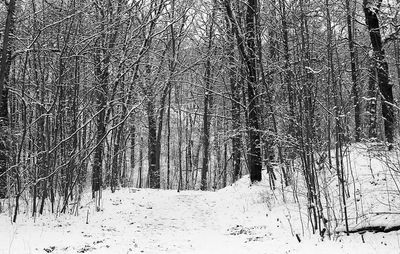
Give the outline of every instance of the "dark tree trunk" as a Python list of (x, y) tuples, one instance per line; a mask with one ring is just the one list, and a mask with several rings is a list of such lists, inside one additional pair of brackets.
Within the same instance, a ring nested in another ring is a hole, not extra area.
[(171, 125), (170, 127), (171, 122), (171, 118), (170, 120), (171, 114), (171, 89), (170, 89), (168, 97), (168, 101), (167, 118), (167, 189), (170, 189), (170, 149), (171, 130)]
[(389, 81), (389, 73), (388, 64), (385, 57), (385, 52), (383, 48), (382, 37), (381, 37), (379, 20), (378, 19), (378, 14), (382, 1), (383, 0), (375, 1), (371, 3), (367, 0), (363, 0), (363, 6), (365, 15), (366, 23), (368, 27), (370, 38), (374, 53), (377, 65), (378, 83), (379, 90), (381, 94), (382, 98), (382, 114), (384, 121), (384, 130), (387, 143), (393, 143), (394, 139), (394, 124), (395, 118), (393, 104), (394, 106), (394, 100), (393, 96), (392, 85)]
[[(158, 118), (158, 126), (157, 130), (155, 151), (156, 155), (156, 164), (155, 169), (160, 175), (161, 167), (160, 169), (161, 157), (161, 142), (162, 136), (163, 124), (165, 108), (165, 102), (171, 88), (171, 83), (167, 81), (166, 87), (164, 88), (160, 103), (160, 106)], [(173, 69), (169, 71), (173, 72)]]
[(99, 50), (96, 50), (94, 57), (95, 69), (95, 74), (97, 82), (96, 81), (96, 86), (98, 86), (96, 97), (96, 102), (98, 114), (97, 117), (96, 147), (94, 151), (94, 157), (92, 175), (92, 197), (95, 198), (95, 193), (101, 190), (102, 184), (102, 173), (103, 161), (104, 139), (106, 132), (105, 122), (106, 108), (107, 89), (108, 75), (108, 71), (105, 66), (103, 71), (102, 69), (101, 58)]
[(249, 0), (247, 3), (246, 28), (246, 36), (244, 39), (239, 31), (239, 27), (231, 8), (230, 1), (225, 0), (224, 5), (225, 5), (226, 13), (232, 26), (233, 31), (236, 37), (237, 47), (246, 67), (247, 75), (247, 86), (248, 106), (246, 114), (246, 119), (249, 136), (249, 147), (247, 156), (251, 182), (261, 181), (262, 177), (262, 169), (261, 148), (259, 128), (259, 112), (257, 100), (257, 72), (256, 65), (257, 59), (256, 54), (255, 22), (257, 6), (257, 0)]
[(143, 137), (140, 137), (139, 152), (139, 160), (138, 177), (138, 182), (137, 184), (138, 188), (142, 188), (143, 186), (142, 180), (143, 170), (143, 142)]
[[(209, 81), (206, 81), (206, 89), (204, 97), (204, 104), (203, 125), (203, 158), (202, 163), (201, 180), (201, 184), (200, 189), (203, 190), (207, 190), (207, 175), (209, 164), (209, 157), (210, 135), (210, 126), (209, 111), (209, 107), (210, 95), (208, 90), (209, 88)], [(207, 63), (208, 68), (207, 66), (206, 68), (206, 72), (209, 72), (210, 65), (209, 67)], [(210, 74), (205, 74), (208, 75)]]
[(150, 97), (147, 104), (148, 124), (148, 176), (149, 180), (150, 188), (154, 188), (156, 189), (160, 188), (160, 172), (159, 167), (157, 170), (157, 151), (156, 153), (157, 145), (157, 130), (155, 113), (154, 104)]
[(14, 28), (15, 18), (16, 0), (10, 0), (8, 4), (7, 15), (6, 23), (3, 35), (3, 40), (1, 52), (0, 71), (0, 139), (0, 199), (6, 197), (7, 193), (7, 158), (8, 154), (7, 139), (7, 131), (6, 131), (8, 124), (8, 88), (7, 88), (9, 77), (11, 63), (12, 43), (11, 44)]
[(175, 96), (176, 102), (178, 109), (177, 129), (178, 131), (178, 154), (176, 170), (179, 174), (178, 184), (178, 188), (177, 191), (180, 192), (180, 191), (183, 187), (183, 182), (182, 161), (182, 145), (183, 141), (182, 134), (183, 131), (182, 126), (182, 100), (181, 96), (182, 94), (182, 90), (181, 92), (182, 87), (176, 87)]
[[(118, 158), (122, 157), (121, 150), (121, 145), (123, 141), (123, 133), (125, 125), (123, 121), (118, 128), (115, 130), (117, 131), (116, 136), (114, 142), (114, 146), (113, 150), (114, 152), (112, 160), (111, 181), (111, 191), (114, 193), (116, 189), (119, 185), (121, 181), (120, 182), (121, 174), (121, 169), (122, 165), (118, 163)], [(123, 112), (120, 119), (122, 121), (126, 114), (126, 109), (123, 109)], [(125, 179), (122, 180), (125, 181)]]
[(136, 131), (135, 124), (133, 123), (131, 123), (130, 132), (130, 169), (130, 178), (129, 176), (130, 182), (130, 187), (133, 187), (133, 177), (136, 163), (135, 160), (135, 155), (136, 137)]
[(356, 56), (356, 51), (354, 43), (353, 25), (353, 19), (350, 4), (350, 0), (346, 0), (347, 23), (348, 37), (348, 43), (350, 54), (351, 69), (352, 87), (353, 100), (354, 110), (355, 132), (355, 142), (359, 142), (361, 138), (361, 109), (359, 99), (358, 78)]
[(249, 143), (250, 148), (249, 149), (248, 159), (249, 161), (250, 179), (252, 183), (256, 181), (261, 181), (262, 177), (262, 169), (261, 148), (259, 128), (259, 110), (257, 100), (257, 77), (256, 62), (255, 29), (255, 21), (257, 6), (257, 0), (248, 0), (246, 20), (246, 43), (248, 51), (248, 58), (246, 58), (248, 75), (247, 86), (247, 90), (249, 102), (248, 109), (248, 121)]
[[(282, 22), (283, 42), (284, 66), (285, 73), (284, 74), (284, 81), (286, 85), (287, 93), (287, 98), (289, 106), (289, 126), (288, 130), (289, 134), (292, 139), (296, 137), (295, 128), (295, 99), (293, 86), (292, 82), (292, 78), (293, 74), (291, 70), (290, 56), (289, 45), (289, 31), (287, 22), (286, 17), (286, 0), (280, 0), (279, 3), (281, 11), (282, 16), (281, 18)], [(289, 153), (289, 158), (293, 159), (294, 154), (291, 150)]]
[(0, 142), (0, 199), (8, 197), (7, 196), (7, 159), (8, 155), (7, 136), (8, 114), (8, 89), (6, 88), (2, 90), (0, 98), (0, 129), (1, 133)]
[(231, 139), (232, 141), (232, 158), (233, 166), (232, 181), (234, 182), (238, 180), (241, 168), (241, 141), (242, 137), (240, 127), (241, 129), (240, 114), (240, 102), (241, 100), (239, 83), (237, 82), (235, 62), (234, 45), (234, 33), (231, 25), (229, 25), (229, 20), (226, 20), (227, 26), (227, 37), (226, 42), (227, 46), (226, 48), (228, 60), (228, 72), (230, 88), (231, 104), (232, 128), (233, 134)]

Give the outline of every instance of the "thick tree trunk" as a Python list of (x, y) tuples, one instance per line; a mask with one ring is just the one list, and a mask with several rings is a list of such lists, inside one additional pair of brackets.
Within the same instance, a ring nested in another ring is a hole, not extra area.
[(157, 170), (157, 151), (156, 153), (157, 145), (157, 130), (155, 113), (154, 104), (153, 100), (149, 97), (147, 105), (148, 125), (148, 169), (149, 187), (157, 189), (160, 188), (160, 172), (159, 167)]
[(248, 71), (247, 90), (249, 102), (248, 109), (248, 121), (249, 143), (250, 148), (249, 149), (248, 159), (249, 161), (250, 179), (252, 183), (256, 181), (261, 181), (262, 175), (261, 143), (259, 129), (259, 110), (257, 100), (257, 77), (256, 62), (255, 29), (255, 21), (257, 6), (257, 0), (248, 0), (246, 20), (246, 43), (248, 51), (248, 58), (246, 59)]
[(94, 151), (94, 158), (92, 174), (92, 195), (94, 199), (97, 191), (99, 192), (98, 199), (99, 201), (97, 205), (100, 204), (102, 181), (103, 155), (104, 151), (104, 141), (106, 138), (106, 114), (108, 90), (110, 72), (111, 54), (117, 40), (119, 29), (114, 29), (112, 32), (107, 30), (105, 26), (105, 21), (108, 19), (114, 20), (118, 26), (120, 19), (113, 16), (121, 11), (122, 5), (122, 0), (120, 0), (116, 3), (116, 7), (115, 11), (112, 2), (108, 1), (99, 12), (100, 31), (101, 35), (97, 43), (94, 54), (95, 74), (96, 84), (98, 87), (96, 97), (96, 101), (98, 114), (97, 119), (96, 147)]
[(8, 190), (7, 185), (7, 159), (8, 155), (7, 136), (8, 114), (8, 89), (6, 88), (2, 90), (0, 98), (0, 129), (1, 133), (0, 142), (0, 199), (7, 197)]
[(94, 56), (95, 70), (95, 74), (97, 81), (96, 86), (98, 86), (96, 98), (96, 102), (98, 114), (97, 119), (96, 145), (94, 152), (93, 166), (92, 173), (92, 197), (95, 198), (95, 194), (101, 190), (102, 184), (103, 153), (104, 147), (104, 139), (106, 132), (105, 122), (106, 108), (107, 88), (108, 76), (108, 72), (106, 69), (102, 70), (102, 66), (100, 57), (100, 53), (97, 49)]
[(365, 15), (366, 23), (368, 27), (370, 38), (374, 53), (377, 65), (378, 81), (378, 85), (382, 98), (382, 114), (384, 121), (384, 129), (386, 141), (389, 143), (393, 143), (394, 139), (394, 126), (395, 117), (393, 105), (394, 105), (394, 100), (393, 96), (392, 85), (389, 81), (389, 73), (388, 64), (385, 57), (385, 52), (383, 48), (382, 37), (381, 37), (379, 20), (378, 19), (378, 14), (382, 1), (382, 0), (371, 2), (368, 0), (363, 0), (363, 6)]
[[(158, 118), (158, 125), (156, 139), (156, 145), (155, 149), (156, 157), (156, 166), (155, 168), (159, 175), (160, 174), (161, 168), (160, 169), (161, 157), (161, 144), (163, 125), (164, 116), (165, 108), (165, 102), (171, 88), (171, 83), (167, 82), (166, 86), (164, 89), (161, 99), (160, 104), (160, 108)], [(169, 71), (173, 72), (173, 69)]]
[(226, 21), (227, 25), (226, 52), (228, 59), (228, 72), (230, 88), (231, 106), (232, 126), (232, 130), (233, 134), (231, 139), (232, 141), (232, 160), (233, 164), (232, 181), (234, 182), (238, 180), (241, 168), (241, 141), (242, 137), (240, 127), (241, 129), (240, 112), (240, 100), (241, 102), (239, 82), (237, 82), (235, 62), (234, 45), (234, 34), (231, 24), (230, 26), (228, 18)]
[(12, 44), (11, 42), (14, 29), (15, 18), (16, 0), (10, 0), (8, 4), (7, 17), (4, 31), (3, 36), (3, 42), (1, 51), (0, 72), (0, 140), (0, 199), (7, 197), (7, 158), (8, 154), (7, 139), (7, 131), (6, 131), (8, 123), (8, 89), (6, 86), (8, 82), (10, 70), (11, 62), (11, 48)]
[[(121, 169), (122, 165), (118, 163), (118, 158), (122, 157), (121, 151), (121, 147), (123, 140), (123, 133), (125, 125), (123, 121), (120, 125), (116, 130), (117, 132), (115, 137), (113, 150), (114, 152), (112, 160), (111, 181), (111, 191), (114, 193), (117, 187), (120, 185), (121, 181)], [(126, 114), (126, 110), (124, 109), (120, 119), (122, 122), (124, 117)], [(125, 182), (125, 179), (123, 179), (123, 182)]]
[(246, 115), (246, 119), (249, 136), (249, 147), (247, 156), (251, 182), (261, 181), (262, 175), (261, 173), (262, 169), (261, 149), (259, 127), (259, 117), (257, 99), (257, 86), (256, 88), (257, 80), (256, 60), (255, 39), (255, 11), (258, 3), (254, 0), (248, 0), (246, 22), (246, 37), (242, 38), (237, 22), (233, 14), (229, 1), (226, 0), (224, 3), (227, 15), (232, 26), (232, 28), (236, 37), (237, 45), (240, 54), (247, 68), (247, 87), (248, 105)]

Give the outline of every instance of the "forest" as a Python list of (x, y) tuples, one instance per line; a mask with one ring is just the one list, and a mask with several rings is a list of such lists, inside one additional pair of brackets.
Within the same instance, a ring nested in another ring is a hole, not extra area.
[[(233, 184), (248, 174), (251, 185), (267, 180), (269, 192), (278, 190), (284, 201), (290, 194), (284, 191), (291, 187), (298, 202), (296, 183), (304, 182), (304, 196), (312, 232), (321, 235), (334, 233), (328, 196), (324, 188), (329, 181), (334, 182), (341, 214), (333, 219), (344, 223), (343, 232), (352, 233), (347, 201), (353, 190), (349, 166), (351, 146), (360, 145), (375, 149), (397, 175), (400, 171), (399, 160), (387, 163), (388, 154), (398, 154), (398, 109), (400, 74), (400, 1), (396, 0), (75, 0), (3, 0), (0, 4), (0, 213), (7, 213), (14, 223), (23, 212), (35, 218), (45, 214), (71, 213), (71, 207), (77, 207), (88, 191), (98, 213), (102, 210), (103, 192), (109, 189), (117, 193), (125, 188), (174, 190), (179, 192), (192, 190), (217, 191)], [(397, 188), (389, 193), (397, 198), (400, 192)], [(331, 178), (326, 182), (326, 171)], [(392, 177), (396, 186), (399, 179)]]

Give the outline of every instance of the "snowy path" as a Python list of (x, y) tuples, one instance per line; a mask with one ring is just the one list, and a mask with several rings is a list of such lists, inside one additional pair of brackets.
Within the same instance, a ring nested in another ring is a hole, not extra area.
[[(382, 244), (379, 249), (387, 252), (376, 252), (375, 247), (367, 245), (360, 249), (361, 238), (357, 236), (353, 239), (348, 238), (340, 242), (322, 241), (316, 236), (306, 238), (300, 244), (292, 234), (292, 229), (287, 219), (288, 214), (283, 207), (269, 211), (268, 207), (271, 201), (264, 192), (250, 194), (247, 188), (244, 192), (232, 189), (218, 192), (187, 191), (182, 192), (159, 190), (120, 190), (113, 194), (104, 192), (104, 211), (94, 212), (91, 203), (81, 208), (79, 216), (62, 215), (58, 217), (39, 217), (35, 223), (21, 214), (19, 223), (11, 225), (7, 216), (0, 216), (0, 253), (149, 253), (282, 253), (356, 253), (354, 247), (365, 253), (396, 253), (393, 248), (399, 249), (398, 245), (392, 246)], [(89, 223), (86, 224), (87, 211), (89, 211)]]
[[(64, 253), (162, 253), (164, 252), (179, 253), (243, 253), (246, 239), (237, 239), (240, 233), (251, 234), (231, 223), (239, 220), (237, 211), (230, 211), (229, 203), (221, 201), (221, 197), (215, 193), (190, 191), (178, 193), (174, 191), (148, 190), (123, 190), (113, 194), (107, 193), (104, 202), (104, 210), (100, 212), (89, 211), (89, 223), (86, 225), (86, 214), (88, 209), (82, 208), (80, 216), (61, 216), (50, 221), (44, 217), (39, 217), (35, 224), (27, 218), (26, 222), (18, 223), (9, 228), (5, 241), (8, 245), (0, 245), (0, 253), (23, 253), (39, 252)], [(6, 217), (1, 217), (1, 223), (6, 223)], [(242, 232), (229, 231), (232, 227)], [(0, 236), (3, 232), (4, 228), (0, 230)], [(247, 219), (243, 217), (241, 221)]]

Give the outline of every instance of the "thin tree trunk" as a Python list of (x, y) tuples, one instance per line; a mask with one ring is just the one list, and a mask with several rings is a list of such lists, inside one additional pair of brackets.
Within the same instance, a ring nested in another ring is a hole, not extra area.
[(358, 78), (356, 57), (356, 53), (354, 44), (353, 23), (353, 19), (350, 4), (350, 0), (346, 0), (346, 8), (348, 40), (348, 45), (350, 53), (351, 72), (352, 86), (352, 90), (354, 110), (355, 132), (355, 142), (359, 142), (361, 138), (361, 109), (359, 99)]
[(215, 7), (213, 7), (212, 13), (209, 20), (210, 24), (208, 35), (207, 58), (205, 65), (205, 75), (204, 82), (205, 80), (204, 99), (203, 127), (203, 155), (201, 177), (201, 183), (200, 190), (207, 190), (208, 186), (207, 185), (207, 176), (209, 165), (209, 158), (210, 150), (209, 152), (210, 140), (210, 134), (211, 116), (210, 118), (211, 102), (211, 57), (213, 44), (213, 40), (214, 28), (213, 30), (214, 23)]
[(378, 77), (377, 72), (377, 68), (376, 59), (372, 56), (369, 60), (368, 77), (368, 89), (367, 93), (368, 97), (367, 105), (368, 119), (368, 138), (376, 142), (377, 136), (377, 92), (376, 90)]
[(132, 119), (132, 121), (130, 129), (130, 187), (133, 187), (133, 177), (136, 163), (135, 160), (135, 155), (136, 137), (136, 129)]
[(140, 136), (139, 151), (139, 160), (138, 173), (137, 186), (138, 188), (142, 188), (143, 186), (142, 182), (143, 168), (143, 142), (144, 144), (143, 138), (144, 137)]
[(171, 121), (170, 116), (171, 118), (171, 89), (169, 90), (168, 101), (167, 120), (167, 189), (170, 189), (170, 145), (171, 131), (171, 127), (170, 125)]
[(178, 106), (178, 119), (177, 123), (178, 137), (178, 157), (177, 159), (178, 163), (177, 168), (179, 176), (178, 182), (178, 186), (177, 190), (179, 193), (181, 189), (182, 191), (183, 186), (183, 182), (182, 161), (182, 130), (182, 112), (181, 105), (182, 107), (182, 102), (181, 93), (182, 95), (181, 87), (176, 87), (176, 92), (175, 96), (176, 102)]

